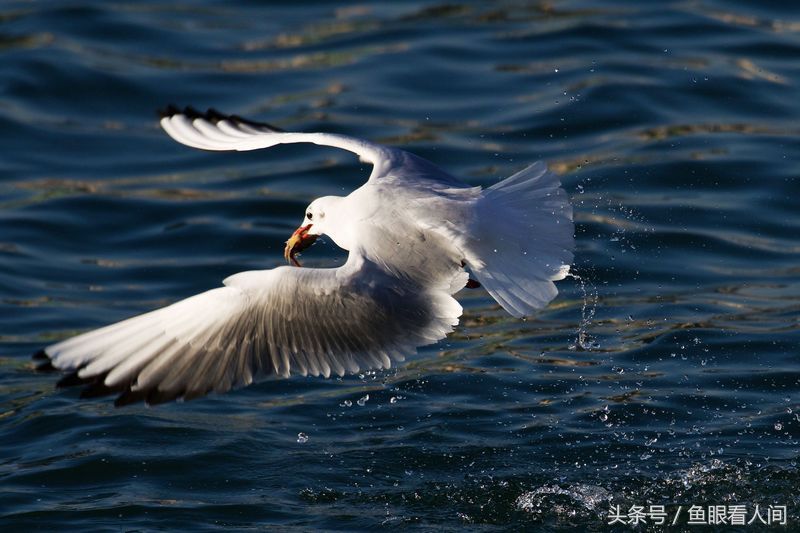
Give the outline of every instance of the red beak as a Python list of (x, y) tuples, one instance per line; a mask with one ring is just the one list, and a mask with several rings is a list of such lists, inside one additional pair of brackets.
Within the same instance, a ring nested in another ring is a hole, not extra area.
[(307, 224), (309, 225), (299, 227), (286, 242), (286, 246), (284, 252), (285, 259), (294, 266), (300, 267), (301, 265), (295, 256), (299, 253), (308, 248), (317, 239), (317, 235), (309, 235), (308, 232), (312, 225), (313, 224)]

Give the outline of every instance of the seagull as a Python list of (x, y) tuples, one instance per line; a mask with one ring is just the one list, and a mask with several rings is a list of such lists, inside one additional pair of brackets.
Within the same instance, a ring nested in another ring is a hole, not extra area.
[[(34, 355), (40, 369), (69, 371), (58, 383), (58, 388), (83, 384), (82, 399), (117, 394), (115, 406), (141, 402), (152, 405), (174, 400), (190, 400), (211, 393), (222, 393), (270, 377), (343, 375), (371, 369), (387, 369), (423, 347), (440, 341), (457, 326), (463, 308), (452, 295), (465, 287), (481, 287), (513, 317), (523, 318), (546, 306), (558, 294), (554, 282), (566, 277), (573, 259), (574, 233), (571, 204), (557, 177), (540, 161), (487, 188), (465, 184), (432, 163), (406, 151), (339, 134), (287, 132), (276, 127), (209, 109), (206, 113), (171, 106), (161, 113), (160, 125), (171, 138), (187, 146), (210, 151), (250, 151), (287, 143), (310, 143), (347, 150), (373, 166), (367, 182), (346, 196), (324, 196), (311, 202), (298, 229), (287, 240), (284, 255), (289, 264), (272, 269), (241, 272), (224, 279), (223, 285), (177, 303), (52, 344)], [(322, 234), (348, 253), (346, 263), (336, 268), (302, 268), (297, 256)]]

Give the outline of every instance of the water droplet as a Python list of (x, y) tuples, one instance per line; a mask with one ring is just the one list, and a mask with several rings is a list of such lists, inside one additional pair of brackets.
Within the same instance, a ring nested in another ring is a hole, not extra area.
[(301, 444), (305, 443), (309, 440), (309, 436), (303, 432), (299, 432), (297, 436), (297, 442)]
[(783, 428), (782, 424), (779, 422), (777, 422), (776, 424), (775, 422), (774, 429), (777, 431), (781, 431)]
[(605, 413), (601, 413), (599, 416), (599, 417), (602, 422), (606, 422), (608, 419), (608, 415)]
[(348, 400), (344, 400), (340, 405), (340, 406), (345, 407), (351, 407), (352, 405), (352, 401)]
[(370, 398), (368, 394), (358, 400), (357, 403), (359, 406), (363, 407), (369, 399)]

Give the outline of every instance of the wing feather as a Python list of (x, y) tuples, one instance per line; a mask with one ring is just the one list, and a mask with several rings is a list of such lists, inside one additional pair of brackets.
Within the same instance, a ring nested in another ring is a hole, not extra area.
[(323, 133), (304, 133), (286, 132), (268, 124), (242, 119), (241, 117), (224, 115), (212, 109), (203, 114), (187, 106), (183, 111), (171, 106), (161, 113), (160, 124), (167, 134), (180, 143), (196, 148), (213, 151), (246, 151), (272, 147), (279, 144), (294, 143), (310, 143), (343, 149), (357, 154), (362, 161), (372, 163), (375, 167), (375, 172), (383, 172), (402, 152), (363, 140), (343, 135)]
[(44, 349), (54, 367), (74, 371), (74, 378), (64, 380), (64, 384), (87, 384), (86, 397), (119, 392), (118, 405), (142, 400), (153, 404), (180, 398), (189, 399), (250, 384), (261, 377), (295, 374), (327, 376), (371, 368), (388, 368), (421, 346), (435, 342), (451, 331), (461, 313), (461, 307), (443, 287), (432, 287), (413, 279), (394, 276), (354, 251), (345, 265), (336, 269), (317, 269), (281, 267), (272, 270), (244, 272), (227, 278), (222, 286), (158, 310), (57, 343)]

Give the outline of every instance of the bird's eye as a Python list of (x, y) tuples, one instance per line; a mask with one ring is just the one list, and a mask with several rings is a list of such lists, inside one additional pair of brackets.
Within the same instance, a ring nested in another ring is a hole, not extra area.
[(312, 220), (313, 218), (313, 214), (310, 212), (309, 211), (306, 215), (307, 219)]

